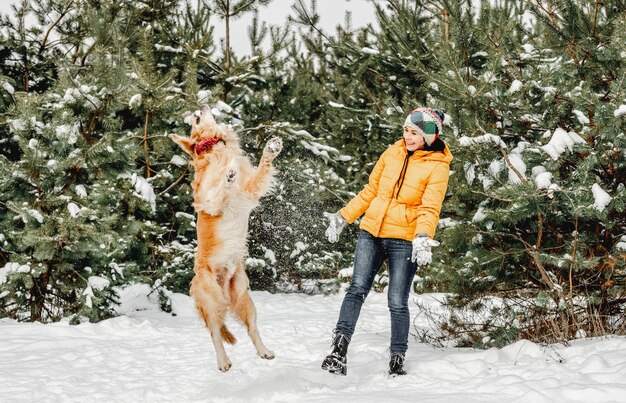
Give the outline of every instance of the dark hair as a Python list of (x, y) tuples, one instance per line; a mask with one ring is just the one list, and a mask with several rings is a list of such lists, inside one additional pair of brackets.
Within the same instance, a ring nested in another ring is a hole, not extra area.
[(445, 114), (444, 111), (437, 109), (433, 109), (433, 112), (438, 116), (441, 121), (442, 122), (443, 122), (445, 118)]
[(423, 149), (425, 151), (435, 151), (442, 152), (445, 148), (445, 144), (438, 136), (435, 141), (429, 146), (429, 145), (425, 143)]

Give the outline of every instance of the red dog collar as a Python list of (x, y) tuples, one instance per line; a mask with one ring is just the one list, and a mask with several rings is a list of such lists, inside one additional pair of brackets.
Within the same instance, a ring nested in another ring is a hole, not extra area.
[(210, 137), (212, 138), (205, 138), (203, 139), (193, 147), (196, 154), (199, 154), (205, 151), (209, 150), (216, 144), (220, 141), (220, 140), (215, 137)]

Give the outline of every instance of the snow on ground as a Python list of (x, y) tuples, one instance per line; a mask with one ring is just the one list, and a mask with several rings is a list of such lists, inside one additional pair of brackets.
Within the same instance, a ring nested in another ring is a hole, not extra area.
[[(95, 324), (85, 323), (81, 325), (22, 323), (4, 319), (0, 323), (0, 402), (62, 401), (129, 402), (273, 402), (331, 401), (354, 402), (568, 402), (623, 402), (626, 395), (626, 336), (574, 341), (569, 347), (555, 346), (543, 347), (528, 341), (521, 341), (501, 349), (480, 350), (431, 347), (411, 340), (407, 357), (408, 376), (392, 378), (387, 376), (389, 321), (385, 294), (371, 293), (366, 302), (348, 354), (348, 377), (329, 375), (320, 369), (321, 360), (328, 353), (331, 336), (343, 295), (323, 296), (319, 295), (252, 293), (258, 311), (261, 334), (265, 342), (278, 356), (269, 362), (258, 357), (242, 326), (230, 319), (227, 323), (239, 340), (236, 345), (226, 347), (234, 366), (226, 373), (218, 372), (210, 337), (195, 313), (190, 299), (183, 295), (174, 295), (173, 307), (177, 317), (161, 312), (145, 296), (145, 289), (136, 286), (126, 290), (120, 310), (125, 315)], [(434, 295), (412, 295), (411, 300), (437, 308)]]

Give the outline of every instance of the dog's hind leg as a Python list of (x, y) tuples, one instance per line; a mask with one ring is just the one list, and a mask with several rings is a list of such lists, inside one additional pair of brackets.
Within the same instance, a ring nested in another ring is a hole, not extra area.
[(243, 268), (238, 267), (231, 281), (231, 292), (234, 302), (233, 311), (236, 317), (242, 321), (246, 327), (249, 335), (260, 357), (266, 359), (273, 359), (276, 355), (265, 346), (261, 339), (256, 322), (256, 310), (248, 289), (248, 279)]
[(220, 288), (216, 282), (211, 280), (209, 276), (197, 275), (192, 279), (191, 289), (191, 293), (195, 301), (197, 310), (211, 334), (212, 341), (215, 349), (218, 367), (220, 371), (225, 372), (229, 370), (232, 364), (225, 351), (223, 341), (234, 343), (236, 340), (228, 330), (224, 327), (224, 318), (226, 314), (228, 306), (221, 293)]

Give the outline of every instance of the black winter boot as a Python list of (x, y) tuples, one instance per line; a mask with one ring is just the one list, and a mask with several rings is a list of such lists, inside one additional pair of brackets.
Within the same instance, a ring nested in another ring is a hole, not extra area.
[(343, 334), (335, 333), (332, 342), (333, 351), (325, 358), (322, 364), (322, 369), (326, 370), (335, 375), (347, 375), (347, 358), (346, 358), (349, 341)]
[(391, 353), (389, 365), (389, 375), (394, 376), (401, 375), (405, 375), (408, 373), (404, 370), (403, 366), (405, 358), (403, 354), (399, 353)]

